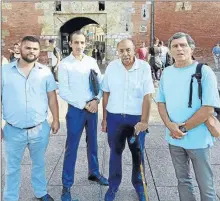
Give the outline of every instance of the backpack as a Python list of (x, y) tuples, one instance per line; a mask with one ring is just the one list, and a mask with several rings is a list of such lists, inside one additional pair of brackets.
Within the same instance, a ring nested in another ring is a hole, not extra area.
[[(193, 85), (193, 78), (195, 77), (197, 79), (198, 87), (198, 96), (201, 101), (201, 105), (202, 103), (202, 85), (201, 81), (202, 77), (202, 66), (205, 64), (199, 63), (196, 68), (196, 73), (191, 76), (190, 89), (189, 100), (188, 104), (188, 108), (192, 108), (192, 101)], [(214, 108), (215, 111), (217, 115), (216, 117), (220, 122), (220, 108)], [(218, 90), (220, 96), (220, 91), (218, 88)], [(206, 63), (205, 65), (207, 65)]]

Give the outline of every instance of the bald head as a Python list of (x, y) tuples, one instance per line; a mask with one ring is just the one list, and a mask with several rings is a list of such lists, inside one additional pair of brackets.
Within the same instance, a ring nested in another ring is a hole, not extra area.
[(121, 40), (117, 45), (117, 48), (119, 56), (119, 57), (124, 65), (127, 67), (132, 66), (134, 62), (135, 48), (134, 44), (133, 43), (130, 39), (125, 39)]
[(118, 41), (117, 48), (121, 45), (119, 44), (125, 45), (123, 44), (130, 45), (135, 49), (134, 43), (129, 39), (125, 39), (121, 40), (119, 43)]

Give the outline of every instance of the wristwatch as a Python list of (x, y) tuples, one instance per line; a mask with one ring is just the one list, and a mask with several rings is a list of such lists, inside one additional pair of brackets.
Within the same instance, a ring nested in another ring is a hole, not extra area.
[(99, 105), (100, 101), (97, 97), (96, 97), (95, 97), (91, 100), (96, 100)]
[(187, 131), (186, 127), (184, 125), (180, 125), (182, 126), (179, 126), (179, 130), (180, 130), (184, 133), (188, 132)]

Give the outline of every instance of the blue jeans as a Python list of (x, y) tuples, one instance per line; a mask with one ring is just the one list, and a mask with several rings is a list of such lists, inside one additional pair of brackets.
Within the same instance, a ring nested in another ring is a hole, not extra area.
[(70, 188), (74, 184), (75, 163), (76, 165), (77, 152), (80, 140), (84, 128), (85, 126), (86, 132), (87, 150), (88, 166), (89, 174), (99, 173), (98, 155), (97, 134), (98, 113), (91, 113), (83, 109), (79, 109), (73, 106), (69, 105), (68, 110), (66, 117), (67, 129), (67, 133), (66, 146), (64, 158), (62, 177), (62, 182), (64, 187)]
[(39, 198), (47, 194), (47, 188), (46, 190), (47, 182), (45, 172), (45, 162), (44, 157), (46, 150), (48, 144), (50, 131), (50, 127), (47, 121), (45, 121), (34, 128), (29, 130), (21, 129), (13, 127), (8, 124), (5, 125), (4, 130), (4, 142), (6, 165), (5, 184), (4, 193), (3, 197), (4, 201), (19, 201), (20, 176), (21, 162), (26, 147), (28, 147), (32, 163), (31, 181), (34, 191), (36, 197)]
[[(122, 176), (122, 153), (120, 154), (116, 153), (116, 144), (115, 142), (118, 128), (123, 125), (129, 125), (133, 127), (140, 121), (141, 117), (140, 115), (129, 115), (113, 114), (108, 112), (107, 115), (107, 120), (108, 138), (108, 142), (110, 149), (109, 173), (109, 188), (116, 190), (117, 190), (121, 182)], [(132, 162), (133, 166), (132, 171), (132, 176), (131, 180), (133, 185), (137, 192), (144, 192), (142, 179), (140, 169), (140, 164), (137, 164), (137, 160), (138, 154), (136, 149), (129, 143), (128, 143), (130, 151), (131, 151), (132, 155)], [(143, 163), (143, 168), (144, 166), (144, 149), (145, 137), (146, 133), (145, 132), (141, 132), (138, 136), (138, 142), (139, 140), (141, 158)], [(121, 143), (125, 143), (125, 141)], [(122, 147), (124, 148), (123, 144)]]
[(190, 160), (191, 160), (200, 192), (201, 201), (216, 201), (216, 195), (214, 187), (213, 176), (210, 163), (210, 148), (200, 149), (183, 149), (185, 148), (169, 145), (169, 148), (176, 175), (178, 182), (178, 188), (180, 201), (196, 201), (195, 193), (194, 188), (192, 182), (192, 177), (190, 173)]

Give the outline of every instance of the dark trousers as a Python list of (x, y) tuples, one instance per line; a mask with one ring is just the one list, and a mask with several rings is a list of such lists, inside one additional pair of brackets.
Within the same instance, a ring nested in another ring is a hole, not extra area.
[[(117, 153), (116, 141), (117, 135), (117, 130), (118, 130), (120, 126), (125, 125), (135, 126), (138, 121), (139, 123), (141, 116), (139, 115), (129, 115), (113, 114), (108, 112), (107, 115), (108, 138), (108, 140), (110, 151), (109, 172), (109, 188), (116, 190), (117, 190), (121, 182), (122, 176), (122, 151), (121, 154)], [(137, 141), (135, 141), (132, 145), (128, 143), (130, 151), (131, 151), (132, 155), (132, 165), (133, 163), (132, 172), (132, 176), (131, 180), (133, 185), (137, 192), (142, 192), (144, 191), (143, 186), (140, 169), (140, 161), (136, 159), (139, 157), (137, 151)], [(141, 132), (138, 136), (139, 148), (143, 164), (143, 168), (144, 166), (144, 145), (146, 132)], [(123, 142), (121, 142), (122, 149), (124, 149), (125, 141), (126, 143), (126, 137)]]
[(68, 188), (72, 186), (74, 182), (75, 164), (76, 164), (77, 152), (80, 140), (84, 128), (84, 126), (86, 130), (87, 148), (88, 166), (89, 174), (98, 173), (99, 171), (99, 167), (97, 153), (98, 146), (97, 143), (97, 126), (98, 114), (96, 113), (89, 113), (88, 111), (79, 109), (73, 106), (69, 105), (68, 110), (66, 117), (67, 129), (67, 135), (64, 159), (63, 167), (62, 180), (63, 186), (67, 187)]

